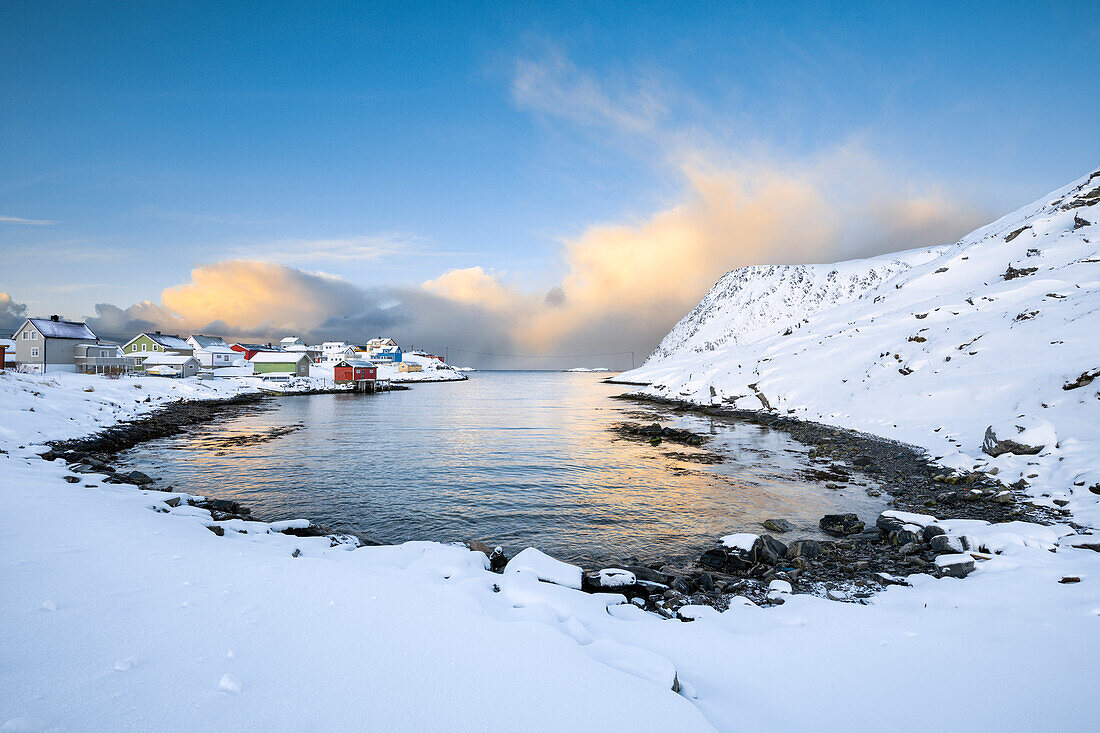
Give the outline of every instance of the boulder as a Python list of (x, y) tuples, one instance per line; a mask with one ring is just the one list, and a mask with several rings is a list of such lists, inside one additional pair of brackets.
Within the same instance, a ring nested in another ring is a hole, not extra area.
[(943, 534), (931, 538), (929, 545), (934, 552), (942, 554), (958, 554), (966, 551), (969, 546), (964, 537)]
[(496, 546), (489, 554), (490, 568), (493, 571), (502, 571), (506, 566), (508, 562), (508, 558), (505, 554), (500, 546)]
[(763, 522), (763, 527), (773, 532), (780, 533), (788, 532), (794, 529), (794, 526), (788, 521), (784, 519), (769, 519)]
[(937, 525), (928, 525), (921, 530), (921, 540), (926, 543), (930, 542), (934, 537), (944, 535), (945, 531), (943, 528)]
[(1008, 453), (1019, 455), (1036, 455), (1049, 446), (1056, 446), (1057, 439), (1054, 427), (1049, 421), (1035, 418), (1022, 417), (1017, 419), (996, 425), (990, 425), (986, 429), (982, 447), (983, 452), (995, 457)]
[(125, 479), (130, 483), (136, 485), (147, 485), (153, 483), (153, 479), (143, 472), (134, 470), (124, 475)]
[(643, 566), (626, 565), (623, 569), (632, 572), (639, 581), (654, 583), (669, 586), (674, 578), (669, 574)]
[(469, 550), (476, 552), (480, 552), (488, 557), (492, 554), (492, 549), (482, 542), (475, 540), (471, 540), (463, 543)]
[(760, 538), (761, 545), (758, 554), (759, 560), (769, 565), (776, 565), (781, 558), (785, 557), (787, 550), (787, 545), (780, 541), (769, 535), (762, 535)]
[(947, 577), (963, 578), (970, 574), (975, 568), (975, 562), (973, 558), (967, 555), (957, 554), (951, 555), (942, 555), (936, 559), (936, 564), (942, 576)]
[(635, 574), (627, 570), (618, 568), (606, 568), (599, 571), (596, 575), (595, 579), (598, 586), (602, 588), (618, 588), (635, 585), (637, 581)]
[(836, 536), (844, 536), (857, 534), (863, 531), (865, 526), (856, 514), (849, 513), (847, 514), (841, 514), (827, 515), (822, 518), (819, 523), (820, 528), (828, 534)]
[(801, 558), (807, 560), (811, 560), (821, 556), (822, 552), (821, 542), (813, 540), (798, 540), (788, 545), (785, 557), (789, 559)]

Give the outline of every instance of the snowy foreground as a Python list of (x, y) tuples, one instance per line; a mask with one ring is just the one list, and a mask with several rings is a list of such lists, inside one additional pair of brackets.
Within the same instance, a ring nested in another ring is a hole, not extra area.
[[(1021, 473), (1040, 502), (1068, 502), (1067, 523), (1049, 527), (950, 520), (939, 525), (983, 550), (967, 579), (910, 575), (911, 587), (893, 586), (861, 605), (775, 591), (785, 604), (767, 609), (736, 602), (724, 614), (703, 606), (680, 609), (694, 621), (662, 620), (612, 594), (590, 595), (576, 590), (580, 571), (531, 549), (518, 554), (501, 575), (489, 572), (485, 554), (432, 542), (367, 548), (277, 533), (292, 523), (214, 522), (209, 512), (187, 504), (188, 497), (105, 483), (94, 473), (68, 484), (66, 465), (37, 458), (46, 440), (79, 436), (179, 397), (214, 398), (250, 387), (243, 383), (0, 375), (0, 730), (304, 729), (441, 730), (1087, 730), (1096, 726), (1095, 681), (1100, 673), (1100, 552), (1074, 545), (1100, 544), (1098, 537), (1077, 533), (1068, 520), (1094, 527), (1100, 512), (1094, 492), (1100, 435), (1096, 383), (1062, 389), (1098, 364), (1096, 205), (1059, 209), (1100, 183), (1099, 177), (1075, 192), (1057, 194), (947, 247), (837, 266), (782, 269), (767, 278), (726, 276), (721, 292), (681, 323), (650, 362), (622, 378), (651, 382), (654, 394), (774, 409), (895, 437), (926, 447), (950, 468), (992, 470), (1013, 483)], [(990, 458), (979, 452), (986, 426), (1006, 421), (1029, 428), (1014, 437), (1044, 444), (1037, 455)], [(757, 310), (736, 303), (742, 288), (764, 288), (750, 299)], [(1005, 281), (1006, 267), (1039, 269)], [(933, 517), (904, 515), (915, 526), (937, 521)], [(753, 528), (732, 527), (729, 543)]]
[[(964, 580), (911, 576), (912, 588), (891, 587), (866, 607), (799, 595), (766, 610), (745, 602), (722, 614), (697, 606), (693, 623), (660, 620), (612, 595), (596, 596), (574, 590), (580, 572), (531, 550), (516, 556), (504, 575), (489, 573), (484, 554), (428, 542), (365, 549), (271, 532), (292, 523), (226, 521), (220, 538), (207, 511), (185, 505), (187, 496), (105, 484), (93, 473), (67, 484), (64, 462), (43, 462), (36, 454), (46, 439), (78, 436), (178, 397), (218, 397), (243, 386), (171, 380), (106, 380), (75, 375), (47, 378), (6, 374), (0, 382), (0, 603), (0, 730), (262, 729), (515, 730), (732, 730), (755, 729), (882, 730), (1083, 728), (1093, 717), (1100, 609), (1100, 553), (1058, 544), (1069, 528), (1018, 524), (993, 527), (978, 522), (946, 523), (947, 529), (1000, 551)], [(1068, 573), (1082, 578), (1079, 584), (1058, 583)]]

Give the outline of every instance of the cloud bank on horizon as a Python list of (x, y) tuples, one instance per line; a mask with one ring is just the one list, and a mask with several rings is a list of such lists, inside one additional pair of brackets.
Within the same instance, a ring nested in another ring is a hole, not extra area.
[[(547, 288), (525, 286), (520, 276), (477, 265), (449, 270), (417, 286), (361, 286), (338, 275), (295, 268), (318, 252), (335, 264), (348, 257), (368, 259), (398, 255), (407, 243), (390, 237), (304, 243), (308, 253), (290, 242), (193, 267), (189, 280), (163, 290), (157, 299), (127, 306), (99, 303), (91, 323), (98, 333), (120, 338), (142, 329), (221, 333), (232, 338), (270, 340), (290, 334), (360, 340), (390, 332), (404, 343), (432, 349), (455, 348), (456, 360), (484, 366), (504, 363), (485, 354), (594, 354), (635, 350), (642, 358), (727, 270), (746, 265), (835, 261), (957, 240), (988, 217), (938, 185), (919, 187), (854, 141), (793, 161), (759, 151), (735, 150), (700, 130), (672, 125), (666, 112), (679, 98), (664, 85), (648, 80), (613, 88), (553, 52), (545, 60), (517, 60), (511, 81), (514, 105), (549, 122), (630, 147), (677, 185), (677, 195), (654, 210), (625, 220), (593, 223), (574, 235), (560, 237), (556, 282)], [(551, 366), (552, 362), (511, 361), (512, 365)]]

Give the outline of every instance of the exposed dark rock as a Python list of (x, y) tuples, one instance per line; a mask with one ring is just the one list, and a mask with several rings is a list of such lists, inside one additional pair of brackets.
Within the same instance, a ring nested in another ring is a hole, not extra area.
[(970, 574), (975, 568), (975, 561), (972, 559), (960, 559), (947, 564), (939, 565), (939, 569), (942, 576), (948, 577), (963, 578)]
[(784, 519), (769, 519), (763, 522), (763, 527), (773, 532), (782, 533), (788, 532), (794, 529), (794, 526), (788, 521)]
[(788, 558), (802, 558), (808, 560), (812, 560), (821, 556), (822, 552), (822, 546), (820, 542), (806, 539), (808, 540), (797, 540), (789, 544), (785, 556)]
[(1015, 440), (1010, 436), (998, 436), (990, 425), (985, 432), (982, 448), (983, 452), (995, 457), (1008, 453), (1019, 455), (1032, 455), (1040, 453), (1045, 447), (1044, 445), (1034, 446), (1021, 443)]
[(857, 534), (863, 531), (865, 526), (856, 514), (847, 513), (849, 514), (839, 514), (827, 515), (822, 518), (819, 523), (820, 528), (825, 532), (836, 536), (841, 536)]
[(136, 485), (147, 485), (153, 483), (153, 479), (146, 474), (140, 471), (135, 470), (123, 475), (123, 476), (127, 482)]
[(70, 483), (78, 483), (81, 479), (77, 476), (64, 476), (64, 480)]

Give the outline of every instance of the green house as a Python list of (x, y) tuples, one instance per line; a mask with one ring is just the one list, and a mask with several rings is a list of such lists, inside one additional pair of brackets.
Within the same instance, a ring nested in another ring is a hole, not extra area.
[(121, 348), (125, 356), (143, 356), (152, 353), (172, 353), (189, 356), (193, 356), (193, 347), (177, 335), (169, 335), (163, 334), (159, 331), (142, 333), (132, 339)]
[(305, 377), (309, 375), (310, 358), (303, 352), (262, 352), (254, 355), (250, 362), (253, 366), (254, 374), (282, 373)]

